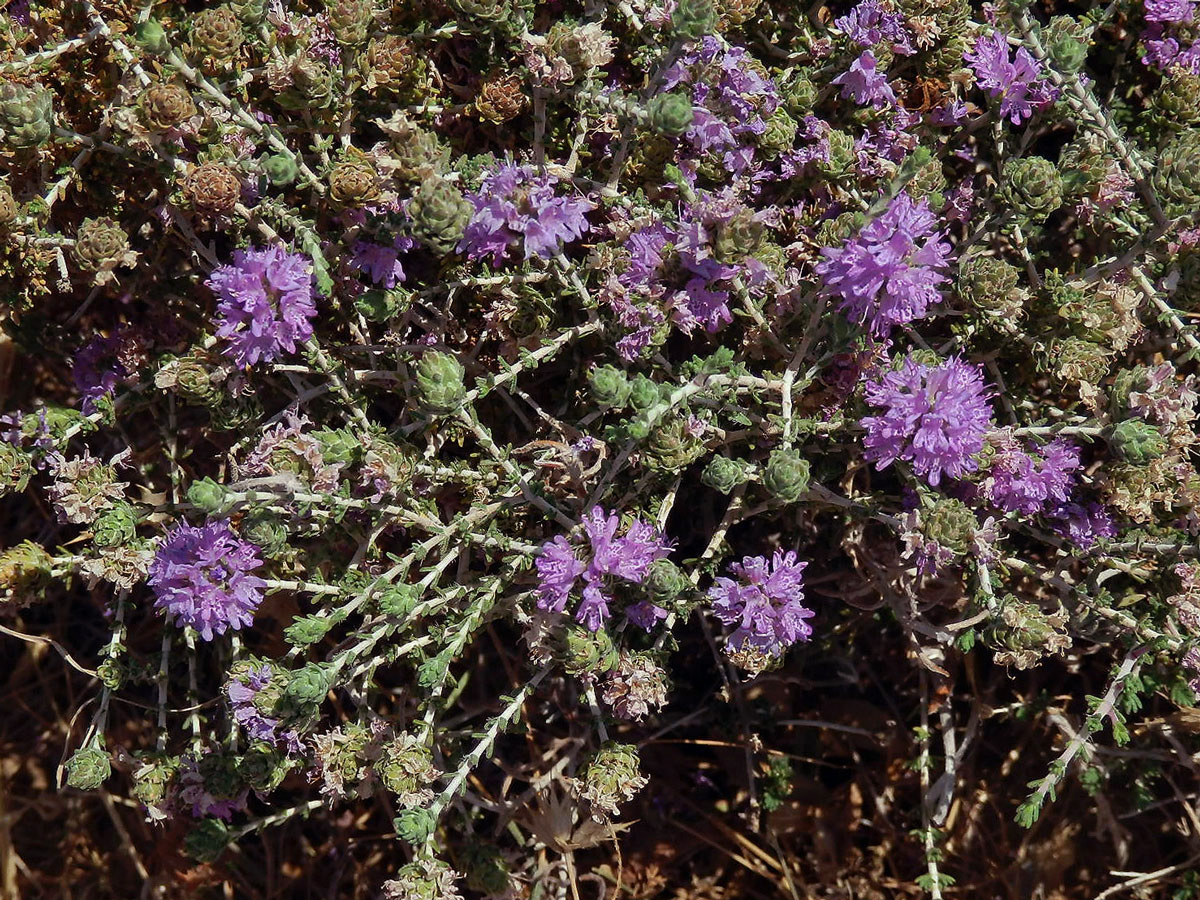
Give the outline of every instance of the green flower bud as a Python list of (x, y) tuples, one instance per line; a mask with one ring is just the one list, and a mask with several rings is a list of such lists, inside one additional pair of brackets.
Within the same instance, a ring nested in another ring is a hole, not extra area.
[(817, 167), (826, 174), (835, 176), (849, 172), (856, 164), (857, 160), (854, 136), (847, 132), (839, 130), (833, 130), (828, 134), (829, 148), (829, 160), (818, 162)]
[(294, 764), (286, 755), (271, 746), (259, 742), (252, 747), (238, 760), (237, 771), (240, 778), (257, 792), (268, 793), (276, 789), (282, 782)]
[(648, 781), (641, 773), (637, 749), (634, 745), (613, 743), (607, 743), (601, 747), (585, 770), (582, 782), (581, 796), (593, 805), (593, 817), (599, 815), (602, 821), (606, 814), (614, 816), (619, 813), (619, 804), (633, 798)]
[(153, 84), (145, 90), (139, 99), (139, 109), (146, 124), (155, 131), (165, 131), (181, 124), (196, 114), (196, 109), (189, 91), (178, 83)]
[(0, 177), (0, 235), (4, 234), (17, 218), (20, 211), (20, 205), (16, 200), (6, 180)]
[(242, 25), (232, 8), (227, 5), (204, 8), (195, 15), (192, 21), (191, 39), (194, 50), (201, 55), (206, 55), (216, 59), (229, 59), (235, 55), (243, 43)]
[(1109, 445), (1114, 454), (1124, 462), (1141, 465), (1163, 456), (1167, 449), (1167, 444), (1159, 428), (1153, 424), (1139, 418), (1130, 418), (1116, 424), (1110, 428), (1106, 437)]
[(472, 207), (457, 187), (440, 177), (432, 176), (423, 181), (410, 202), (408, 209), (413, 236), (436, 253), (443, 255), (452, 252), (462, 238), (472, 213)]
[(12, 82), (0, 84), (0, 142), (15, 150), (22, 150), (37, 147), (48, 141), (53, 131), (53, 96), (50, 90), (40, 85), (28, 86)]
[(274, 187), (284, 187), (294, 183), (299, 173), (297, 162), (292, 156), (280, 153), (264, 157), (261, 161), (262, 172)]
[(1023, 313), (1024, 293), (1019, 289), (1020, 273), (1015, 266), (999, 258), (976, 254), (966, 256), (960, 261), (959, 276), (956, 286), (960, 296), (976, 308), (990, 315), (1013, 320)]
[(784, 107), (780, 107), (767, 119), (765, 132), (757, 138), (758, 143), (765, 149), (778, 153), (790, 149), (794, 144), (799, 125)]
[(327, 6), (329, 26), (336, 40), (344, 46), (357, 46), (365, 43), (374, 20), (374, 6), (372, 0), (333, 0)]
[(206, 477), (192, 483), (188, 490), (187, 495), (188, 502), (192, 504), (209, 515), (220, 515), (228, 510), (226, 498), (228, 491), (224, 486)]
[(713, 244), (714, 255), (719, 261), (731, 264), (742, 261), (748, 256), (752, 256), (762, 244), (764, 227), (749, 210), (742, 210), (737, 213), (727, 222), (717, 226)]
[(112, 508), (102, 514), (93, 524), (93, 542), (98, 547), (103, 548), (120, 546), (134, 539), (136, 535), (137, 513), (132, 505), (124, 501), (116, 501)]
[(689, 417), (683, 414), (663, 417), (649, 435), (645, 449), (646, 462), (651, 468), (673, 471), (685, 468), (702, 455), (705, 449), (702, 441), (689, 431)]
[(266, 16), (268, 5), (267, 0), (231, 0), (230, 7), (241, 22), (252, 26), (261, 24)]
[(465, 370), (455, 357), (442, 351), (427, 351), (419, 360), (416, 368), (417, 400), (423, 411), (432, 415), (448, 415), (460, 409), (465, 401), (466, 390), (464, 382)]
[(344, 152), (341, 159), (331, 169), (328, 178), (330, 189), (330, 197), (335, 201), (346, 206), (362, 206), (378, 198), (380, 190), (380, 181), (374, 163), (369, 156), (356, 148), (351, 147)]
[(921, 509), (921, 530), (924, 536), (959, 555), (965, 554), (969, 549), (978, 529), (978, 520), (975, 513), (961, 501), (951, 498), (938, 498), (931, 504)]
[(362, 454), (363, 448), (361, 440), (352, 432), (348, 429), (338, 429), (324, 428), (310, 432), (320, 445), (322, 457), (328, 462), (348, 465), (357, 461)]
[(394, 826), (397, 834), (401, 839), (414, 846), (422, 846), (433, 834), (437, 826), (437, 819), (432, 810), (426, 808), (404, 809), (394, 820)]
[(199, 821), (184, 838), (184, 849), (190, 857), (201, 863), (215, 862), (222, 854), (228, 845), (230, 838), (228, 827), (222, 820), (214, 818), (206, 818)]
[(1114, 377), (1113, 384), (1109, 391), (1109, 415), (1115, 421), (1121, 421), (1130, 417), (1129, 401), (1133, 392), (1144, 390), (1147, 385), (1146, 377), (1148, 373), (1147, 367), (1140, 366), (1132, 368), (1119, 370)]
[(677, 40), (694, 41), (714, 32), (718, 18), (713, 0), (679, 0), (671, 19), (672, 31)]
[(136, 25), (135, 30), (135, 38), (138, 44), (149, 53), (156, 55), (163, 55), (167, 53), (170, 47), (165, 28), (157, 19), (151, 18)]
[(711, 458), (701, 474), (701, 482), (706, 485), (724, 494), (729, 494), (748, 479), (745, 463), (723, 456), (718, 455)]
[(253, 396), (246, 393), (239, 397), (221, 395), (221, 404), (210, 409), (210, 421), (214, 428), (221, 431), (239, 431), (261, 420), (263, 413), (262, 404)]
[(77, 232), (75, 244), (72, 251), (75, 260), (84, 270), (95, 271), (110, 270), (123, 263), (130, 249), (127, 235), (114, 220), (108, 218), (90, 219), (84, 220)]
[(133, 772), (133, 780), (132, 793), (136, 799), (150, 809), (161, 809), (167, 799), (171, 781), (179, 766), (178, 758), (153, 755), (142, 759), (142, 765)]
[(795, 503), (807, 491), (810, 478), (810, 463), (793, 451), (782, 449), (775, 449), (771, 454), (762, 475), (763, 486), (777, 499), (786, 503)]
[(619, 660), (619, 653), (607, 631), (602, 628), (593, 633), (582, 626), (571, 624), (565, 631), (562, 658), (563, 667), (568, 673), (576, 676), (603, 673), (615, 668)]
[(336, 623), (336, 619), (332, 617), (323, 617), (311, 615), (294, 618), (292, 624), (285, 629), (285, 639), (294, 647), (305, 647), (319, 642), (326, 636)]
[(623, 371), (610, 365), (606, 365), (593, 369), (588, 376), (590, 390), (594, 399), (604, 407), (622, 407), (626, 405), (630, 397), (631, 387), (626, 375)]
[(388, 896), (400, 900), (449, 900), (460, 896), (455, 886), (455, 882), (460, 876), (443, 861), (421, 854), (414, 861), (400, 868), (395, 879), (385, 882), (384, 887)]
[(223, 388), (212, 379), (213, 372), (200, 357), (193, 355), (186, 355), (179, 358), (175, 366), (175, 378), (174, 391), (181, 400), (192, 405), (213, 409), (219, 406), (224, 396)]
[(421, 183), (444, 170), (449, 160), (449, 150), (441, 142), (436, 134), (423, 128), (401, 114), (387, 121), (386, 131), (391, 138), (392, 150), (390, 155), (395, 176), (405, 181)]
[(646, 105), (646, 111), (650, 127), (660, 134), (673, 137), (683, 134), (692, 125), (694, 117), (692, 102), (689, 96), (683, 93), (669, 92), (654, 96)]
[(98, 747), (78, 749), (66, 763), (68, 787), (89, 791), (98, 789), (111, 773), (111, 765), (108, 753)]
[(387, 290), (375, 288), (363, 292), (355, 300), (355, 309), (370, 322), (384, 323), (401, 314), (411, 306), (412, 298), (411, 292), (402, 288)]
[(1052, 17), (1043, 34), (1043, 41), (1051, 62), (1057, 70), (1066, 74), (1075, 74), (1083, 69), (1088, 55), (1091, 27), (1069, 16), (1062, 15)]
[(642, 586), (650, 600), (658, 606), (667, 606), (692, 586), (678, 566), (666, 558), (656, 560), (649, 566), (643, 579)]
[(288, 540), (289, 534), (287, 526), (277, 514), (264, 510), (254, 509), (247, 513), (241, 527), (242, 536), (258, 546), (266, 557), (273, 559), (284, 555), (289, 548)]
[(1014, 211), (1034, 222), (1042, 222), (1063, 204), (1063, 181), (1058, 169), (1050, 160), (1040, 157), (1026, 157), (1008, 161), (1003, 170), (1000, 193)]
[(300, 669), (290, 672), (284, 694), (286, 699), (298, 705), (320, 703), (325, 697), (331, 686), (331, 676), (327, 667), (317, 663), (309, 663)]
[(810, 114), (817, 100), (819, 92), (808, 72), (804, 70), (799, 70), (781, 86), (784, 107), (795, 117), (803, 117)]
[(118, 690), (125, 684), (128, 674), (128, 668), (121, 660), (114, 657), (108, 657), (101, 662), (97, 669), (97, 674), (102, 685), (112, 691)]
[(1023, 669), (1030, 668), (1046, 655), (1057, 653), (1071, 645), (1071, 637), (1062, 631), (1067, 618), (1065, 612), (1047, 613), (1034, 603), (1008, 595), (1001, 598), (995, 617), (983, 631), (983, 641), (996, 652), (995, 660), (1000, 664)]
[(0, 553), (0, 590), (7, 590), (17, 593), (36, 590), (48, 582), (51, 574), (52, 558), (43, 547), (31, 541), (27, 540)]
[(1192, 212), (1192, 208), (1200, 198), (1200, 131), (1188, 129), (1169, 142), (1159, 156), (1153, 178), (1153, 186), (1163, 198), (1182, 211)]
[(630, 391), (628, 401), (632, 408), (639, 411), (644, 411), (653, 407), (659, 401), (660, 393), (658, 385), (645, 375), (638, 373), (630, 383)]
[(33, 470), (30, 456), (18, 446), (7, 442), (0, 442), (0, 496), (12, 493), (19, 493), (25, 490)]
[(434, 765), (431, 750), (413, 734), (403, 734), (384, 746), (374, 768), (376, 775), (402, 806), (415, 807), (425, 805), (433, 797), (429, 787), (439, 776), (439, 772)]

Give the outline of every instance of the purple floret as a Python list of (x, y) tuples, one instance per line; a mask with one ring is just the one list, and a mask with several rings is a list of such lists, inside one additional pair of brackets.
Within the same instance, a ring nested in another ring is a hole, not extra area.
[[(583, 516), (582, 527), (587, 546), (576, 546), (561, 535), (544, 544), (535, 563), (539, 574), (538, 607), (546, 611), (563, 612), (579, 577), (583, 577), (582, 601), (576, 612), (576, 619), (592, 631), (597, 631), (611, 615), (612, 598), (609, 585), (613, 582), (641, 583), (651, 563), (668, 555), (671, 549), (656, 528), (636, 518), (623, 535), (618, 537), (619, 517), (615, 514), (608, 514), (598, 507), (594, 507)], [(630, 608), (630, 620), (647, 630), (665, 613), (647, 602)]]
[(869, 403), (884, 410), (881, 415), (864, 418), (866, 458), (877, 462), (882, 470), (897, 460), (905, 461), (932, 486), (939, 485), (943, 473), (957, 479), (979, 468), (974, 456), (983, 448), (985, 435), (991, 424), (991, 410), (986, 386), (979, 368), (954, 357), (936, 366), (928, 366), (907, 357), (899, 370), (886, 372), (876, 381), (865, 384), (865, 398)]
[(884, 74), (877, 71), (877, 60), (870, 50), (863, 52), (852, 64), (849, 70), (833, 80), (833, 84), (841, 86), (841, 96), (845, 98), (852, 97), (855, 103), (862, 105), (870, 105), (878, 109), (896, 103), (896, 97)]
[(237, 630), (250, 624), (263, 596), (264, 580), (250, 573), (262, 563), (257, 546), (238, 537), (225, 520), (217, 520), (198, 528), (181, 522), (160, 546), (150, 567), (148, 581), (157, 596), (155, 606), (174, 616), (176, 625), (193, 627), (206, 642), (231, 628)]
[(290, 730), (279, 730), (280, 719), (263, 714), (256, 701), (259, 695), (270, 683), (273, 673), (271, 666), (265, 663), (260, 666), (254, 667), (242, 676), (233, 678), (227, 685), (226, 690), (235, 719), (250, 738), (272, 744), (282, 741), (287, 743), (289, 751), (297, 752), (302, 748), (298, 734)]
[(493, 265), (500, 265), (519, 244), (523, 247), (523, 258), (539, 257), (548, 260), (559, 254), (564, 245), (581, 237), (590, 227), (584, 215), (596, 206), (580, 196), (559, 196), (554, 189), (559, 180), (552, 175), (536, 175), (531, 167), (504, 164), (483, 181), (479, 192), (467, 194), (475, 209), (457, 249), (474, 259), (491, 256)]
[(1067, 503), (1060, 506), (1051, 513), (1051, 517), (1057, 520), (1055, 530), (1061, 535), (1069, 539), (1083, 550), (1090, 550), (1100, 540), (1113, 539), (1117, 534), (1117, 527), (1110, 513), (1102, 504), (1095, 502), (1086, 503)]
[(238, 366), (247, 367), (260, 361), (271, 362), (310, 338), (313, 332), (311, 320), (316, 314), (313, 293), (312, 263), (309, 257), (277, 247), (234, 251), (234, 263), (213, 270), (207, 284), (219, 298), (217, 310), (217, 335), (228, 341), (224, 351)]
[(1081, 466), (1078, 446), (1060, 437), (1039, 449), (1025, 449), (1010, 435), (1006, 434), (992, 441), (998, 448), (983, 484), (984, 493), (993, 504), (1007, 512), (1019, 512), (1026, 515), (1036, 515), (1049, 505), (1056, 506), (1066, 503), (1073, 485), (1075, 473)]
[(907, 323), (923, 317), (929, 306), (940, 301), (939, 286), (947, 280), (945, 270), (951, 249), (936, 229), (937, 219), (924, 198), (919, 203), (903, 192), (897, 195), (883, 214), (869, 223), (843, 247), (822, 249), (823, 259), (815, 269), (830, 292), (842, 299), (839, 308), (853, 321), (868, 328), (876, 335), (885, 336), (894, 325)]
[(978, 85), (992, 97), (1000, 99), (999, 116), (1009, 118), (1015, 126), (1032, 116), (1035, 107), (1041, 109), (1055, 100), (1058, 92), (1044, 79), (1041, 64), (1022, 46), (1010, 60), (1008, 40), (998, 30), (978, 38), (973, 49), (964, 53), (964, 59), (971, 65)]
[(741, 563), (730, 564), (729, 571), (739, 578), (718, 577), (708, 593), (716, 616), (723, 624), (735, 627), (726, 644), (734, 652), (750, 649), (768, 656), (779, 656), (794, 643), (811, 637), (812, 627), (805, 621), (816, 614), (803, 605), (803, 571), (808, 563), (798, 561), (795, 552), (776, 551), (770, 562), (764, 557), (745, 557)]

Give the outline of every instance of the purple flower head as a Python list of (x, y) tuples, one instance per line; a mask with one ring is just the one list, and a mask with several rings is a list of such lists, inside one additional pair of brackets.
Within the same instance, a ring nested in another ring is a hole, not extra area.
[(576, 240), (591, 228), (584, 215), (595, 208), (595, 204), (581, 197), (560, 196), (554, 191), (559, 179), (549, 175), (536, 175), (531, 167), (503, 164), (484, 180), (479, 192), (467, 194), (475, 209), (457, 249), (473, 259), (491, 255), (493, 265), (499, 265), (518, 244), (522, 244), (524, 260), (535, 256), (545, 259), (554, 258), (566, 243)]
[(1056, 520), (1055, 529), (1059, 534), (1075, 543), (1082, 550), (1090, 550), (1100, 540), (1107, 540), (1116, 537), (1117, 533), (1116, 525), (1110, 513), (1102, 504), (1095, 502), (1086, 503), (1066, 503), (1051, 512), (1051, 517)]
[(863, 0), (846, 15), (834, 20), (834, 26), (855, 44), (865, 47), (875, 46), (885, 40), (890, 41), (895, 52), (907, 55), (914, 53), (904, 22), (904, 16), (897, 12), (885, 12), (878, 0)]
[(877, 62), (873, 53), (867, 49), (856, 59), (848, 71), (834, 79), (831, 83), (842, 86), (841, 97), (853, 97), (855, 103), (862, 105), (870, 105), (878, 109), (896, 103), (896, 97), (884, 74), (877, 71)]
[(883, 409), (883, 414), (864, 418), (866, 458), (878, 462), (881, 470), (897, 460), (904, 460), (932, 486), (938, 485), (943, 474), (958, 478), (977, 469), (978, 465), (974, 457), (983, 447), (985, 434), (991, 425), (991, 409), (980, 369), (957, 358), (948, 359), (935, 367), (919, 363), (910, 357), (905, 359), (900, 369), (884, 373), (875, 381), (866, 383), (864, 394), (870, 404)]
[(1195, 12), (1194, 0), (1145, 0), (1144, 6), (1145, 12), (1145, 17), (1148, 22), (1159, 23), (1188, 24), (1193, 20)]
[(94, 411), (96, 400), (113, 392), (131, 374), (121, 358), (121, 353), (128, 341), (127, 334), (119, 332), (110, 336), (96, 335), (76, 353), (73, 363), (72, 374), (75, 385), (82, 398), (82, 410), (85, 414)]
[(234, 263), (216, 268), (206, 283), (219, 298), (217, 310), (217, 335), (229, 341), (224, 351), (238, 366), (247, 367), (261, 361), (270, 362), (280, 357), (284, 351), (294, 352), (297, 344), (309, 339), (313, 332), (310, 320), (316, 315), (311, 260), (303, 254), (291, 253), (280, 247), (234, 251)]
[(796, 553), (777, 551), (769, 562), (765, 557), (745, 557), (741, 563), (730, 564), (729, 571), (738, 578), (718, 577), (708, 593), (715, 615), (723, 624), (735, 627), (726, 644), (734, 652), (749, 650), (770, 657), (779, 656), (796, 641), (808, 639), (813, 632), (807, 620), (816, 614), (803, 605), (803, 571), (808, 563), (797, 561)]
[(405, 281), (405, 272), (399, 260), (399, 254), (417, 245), (411, 237), (397, 237), (391, 246), (359, 241), (354, 246), (350, 262), (352, 268), (366, 274), (373, 283), (388, 290)]
[(1030, 516), (1038, 514), (1048, 505), (1059, 506), (1068, 500), (1074, 481), (1074, 474), (1080, 467), (1079, 447), (1064, 439), (1058, 438), (1041, 448), (1023, 448), (1007, 429), (988, 438), (996, 450), (982, 487), (989, 501), (1001, 509)]
[(1057, 96), (1057, 91), (1044, 79), (1041, 66), (1024, 47), (1019, 47), (1011, 60), (1008, 43), (1004, 33), (993, 31), (978, 38), (973, 49), (964, 53), (964, 58), (972, 67), (978, 84), (992, 97), (1000, 100), (999, 117), (1008, 117), (1015, 126), (1032, 116), (1035, 106), (1040, 109), (1050, 104)]
[[(576, 612), (576, 619), (592, 631), (597, 631), (611, 615), (612, 598), (609, 586), (614, 582), (641, 583), (651, 563), (668, 555), (671, 549), (656, 528), (636, 518), (622, 536), (617, 536), (620, 520), (616, 514), (607, 514), (599, 507), (594, 507), (583, 516), (582, 533), (587, 542), (576, 545), (560, 535), (544, 544), (535, 563), (539, 574), (538, 607), (547, 611), (562, 612), (581, 575), (584, 581), (583, 600)], [(648, 630), (661, 615), (644, 602), (629, 610), (630, 620)]]
[(183, 521), (169, 534), (157, 551), (150, 567), (148, 581), (157, 596), (155, 606), (173, 615), (177, 626), (194, 628), (206, 642), (231, 628), (237, 630), (250, 624), (263, 596), (264, 581), (250, 572), (262, 564), (256, 545), (237, 537), (226, 520), (215, 520), (201, 527), (192, 527)]
[(867, 326), (877, 336), (885, 336), (894, 325), (907, 323), (925, 316), (928, 306), (940, 300), (939, 285), (947, 280), (945, 270), (951, 249), (936, 229), (937, 219), (924, 198), (917, 203), (906, 192), (900, 192), (882, 215), (871, 221), (843, 247), (825, 248), (821, 251), (825, 258), (815, 268), (828, 290), (842, 299), (839, 307), (852, 321)]

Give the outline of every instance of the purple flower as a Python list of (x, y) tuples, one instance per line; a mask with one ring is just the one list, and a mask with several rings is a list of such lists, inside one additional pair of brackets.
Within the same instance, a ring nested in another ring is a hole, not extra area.
[(982, 486), (989, 501), (1005, 511), (1035, 516), (1049, 504), (1056, 506), (1067, 502), (1074, 480), (1074, 474), (1080, 467), (1079, 447), (1060, 437), (1040, 449), (1026, 450), (1007, 429), (992, 436), (988, 441), (997, 449)]
[(1060, 506), (1051, 513), (1052, 518), (1058, 520), (1054, 528), (1058, 533), (1072, 541), (1082, 550), (1090, 550), (1099, 540), (1115, 538), (1117, 534), (1117, 528), (1111, 515), (1102, 504), (1095, 502), (1087, 503), (1066, 503)]
[(558, 196), (555, 191), (558, 179), (550, 175), (536, 175), (531, 167), (503, 164), (484, 180), (479, 192), (467, 194), (475, 209), (457, 249), (473, 259), (491, 255), (493, 265), (499, 265), (518, 244), (522, 244), (524, 260), (536, 256), (549, 260), (559, 254), (563, 245), (577, 239), (590, 228), (584, 214), (596, 208), (595, 204), (581, 197)]
[(374, 284), (390, 289), (405, 280), (405, 272), (398, 258), (400, 253), (415, 246), (416, 242), (412, 238), (400, 237), (390, 246), (361, 241), (355, 243), (349, 265), (353, 268), (366, 274)]
[(841, 97), (853, 97), (856, 104), (863, 105), (869, 104), (878, 109), (896, 102), (896, 97), (885, 76), (876, 70), (877, 62), (873, 53), (867, 49), (856, 59), (848, 71), (834, 79), (831, 83), (842, 86)]
[(803, 571), (808, 563), (798, 562), (795, 552), (776, 551), (770, 563), (765, 557), (745, 557), (741, 563), (730, 564), (729, 569), (739, 580), (719, 576), (708, 592), (716, 616), (723, 624), (736, 627), (727, 640), (727, 646), (734, 652), (749, 650), (768, 656), (779, 656), (796, 641), (809, 639), (813, 631), (807, 622), (815, 613), (803, 606)]
[(1144, 0), (1145, 16), (1147, 22), (1185, 24), (1193, 21), (1195, 9), (1193, 0)]
[[(623, 535), (618, 538), (619, 519), (616, 514), (607, 514), (599, 507), (594, 507), (582, 517), (582, 531), (588, 546), (576, 546), (561, 535), (544, 544), (535, 563), (539, 574), (538, 607), (547, 611), (562, 612), (580, 576), (584, 579), (583, 599), (576, 612), (576, 619), (592, 631), (597, 631), (611, 615), (609, 585), (614, 581), (641, 583), (651, 563), (670, 554), (669, 546), (656, 528), (636, 518)], [(654, 604), (641, 603), (627, 611), (632, 622), (649, 630), (662, 611), (645, 608)], [(580, 559), (579, 550), (584, 550), (584, 557)]]
[(909, 40), (909, 36), (904, 24), (904, 17), (898, 12), (885, 12), (878, 0), (863, 0), (846, 15), (834, 20), (834, 26), (856, 44), (865, 47), (874, 46), (886, 39), (892, 42), (894, 51), (906, 55), (914, 53)]
[(125, 349), (128, 342), (127, 334), (119, 332), (110, 336), (96, 335), (76, 353), (73, 363), (72, 374), (75, 385), (82, 398), (81, 408), (85, 414), (94, 411), (96, 399), (112, 394), (117, 386), (131, 375), (121, 359), (121, 351)]
[(265, 714), (260, 708), (260, 695), (270, 684), (273, 673), (271, 666), (266, 663), (258, 666), (252, 666), (248, 671), (232, 678), (225, 687), (235, 719), (250, 738), (272, 744), (285, 740), (291, 752), (299, 752), (301, 745), (298, 734), (291, 730), (279, 730), (280, 719)]
[(870, 222), (844, 247), (821, 249), (825, 259), (818, 263), (816, 271), (830, 291), (841, 298), (840, 308), (852, 321), (868, 327), (876, 335), (885, 336), (894, 325), (907, 323), (924, 316), (929, 305), (940, 301), (938, 286), (948, 279), (944, 272), (951, 248), (935, 230), (937, 220), (925, 199), (915, 203), (907, 193), (900, 192), (882, 215)]
[(881, 470), (899, 459), (910, 463), (914, 471), (936, 487), (944, 473), (956, 479), (979, 467), (974, 457), (983, 448), (985, 435), (991, 424), (991, 410), (987, 399), (988, 393), (979, 368), (954, 357), (932, 367), (907, 358), (899, 370), (886, 372), (876, 381), (866, 383), (864, 394), (869, 403), (884, 410), (881, 415), (864, 418), (866, 458), (878, 462)]
[(247, 367), (261, 361), (270, 362), (280, 357), (284, 351), (294, 352), (296, 345), (309, 339), (313, 332), (310, 320), (317, 314), (312, 294), (313, 283), (311, 260), (303, 254), (291, 253), (279, 247), (234, 251), (234, 263), (216, 268), (206, 283), (218, 296), (217, 335), (229, 341), (224, 351), (238, 366)]
[(157, 551), (150, 567), (148, 581), (157, 596), (155, 606), (174, 616), (176, 625), (194, 627), (206, 642), (230, 628), (237, 630), (250, 624), (263, 596), (264, 581), (250, 572), (262, 564), (256, 545), (237, 537), (226, 520), (218, 520), (196, 528), (182, 522), (169, 534)]
[(1023, 120), (1032, 116), (1034, 105), (1041, 109), (1056, 98), (1058, 92), (1043, 79), (1041, 66), (1024, 47), (1019, 47), (1010, 61), (1007, 38), (997, 30), (978, 38), (973, 49), (964, 53), (964, 58), (972, 67), (978, 84), (992, 97), (1000, 99), (999, 117), (1009, 117), (1013, 124), (1019, 125)]

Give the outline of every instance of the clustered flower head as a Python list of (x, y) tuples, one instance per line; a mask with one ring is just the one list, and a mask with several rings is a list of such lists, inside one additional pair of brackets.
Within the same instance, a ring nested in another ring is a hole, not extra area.
[(590, 229), (586, 216), (596, 205), (584, 197), (562, 195), (556, 189), (560, 179), (548, 174), (537, 175), (531, 167), (506, 163), (500, 165), (483, 180), (480, 190), (466, 195), (475, 208), (457, 249), (473, 260), (490, 256), (493, 265), (501, 265), (517, 248), (521, 249), (523, 259), (534, 257), (549, 259), (558, 255), (566, 244), (576, 240)]
[(824, 258), (815, 268), (827, 289), (840, 298), (839, 308), (853, 321), (868, 328), (877, 335), (886, 335), (892, 327), (923, 318), (929, 306), (940, 301), (939, 286), (947, 280), (945, 272), (951, 248), (936, 230), (937, 220), (926, 199), (915, 201), (905, 192), (900, 192), (882, 215), (868, 223), (851, 241), (840, 247), (827, 247), (822, 250)]
[[(584, 515), (581, 525), (586, 543), (573, 542), (560, 535), (542, 545), (536, 564), (539, 578), (538, 607), (547, 611), (562, 612), (579, 580), (583, 579), (582, 601), (576, 612), (576, 619), (593, 632), (599, 630), (611, 616), (612, 587), (622, 582), (641, 584), (651, 563), (668, 555), (671, 549), (656, 528), (636, 518), (620, 537), (616, 536), (621, 520), (615, 513), (606, 513), (599, 507), (594, 507)], [(630, 620), (647, 630), (667, 612), (643, 599), (626, 610)]]
[(802, 573), (809, 563), (798, 561), (795, 551), (776, 551), (769, 562), (764, 556), (746, 557), (739, 563), (730, 564), (729, 570), (736, 578), (718, 577), (708, 593), (716, 617), (724, 624), (735, 628), (726, 641), (728, 649), (752, 667), (759, 667), (766, 662), (780, 656), (793, 644), (811, 637), (812, 629), (806, 620), (816, 614), (804, 606)]
[(1075, 475), (1081, 466), (1079, 448), (1064, 438), (1057, 438), (1040, 448), (1023, 447), (1008, 428), (993, 433), (987, 440), (995, 451), (982, 484), (984, 494), (992, 504), (1007, 512), (1019, 512), (1028, 516), (1036, 515), (1048, 507), (1056, 507), (1068, 502)]
[(957, 479), (978, 468), (976, 456), (983, 448), (985, 435), (992, 422), (987, 388), (979, 368), (958, 358), (948, 359), (935, 366), (923, 364), (908, 356), (898, 369), (885, 372), (865, 384), (864, 395), (868, 403), (883, 410), (881, 414), (864, 418), (866, 458), (878, 463), (882, 470), (898, 460), (906, 462), (931, 485), (938, 486), (944, 474)]
[(215, 269), (206, 283), (218, 297), (217, 318), (217, 336), (226, 340), (224, 351), (239, 367), (277, 360), (285, 352), (294, 352), (297, 344), (308, 340), (313, 335), (312, 320), (316, 314), (313, 292), (312, 261), (303, 254), (289, 252), (280, 247), (234, 251), (233, 263)]
[(1003, 33), (993, 30), (978, 38), (973, 48), (963, 55), (974, 72), (977, 84), (1000, 102), (998, 113), (1001, 118), (1008, 118), (1015, 126), (1032, 116), (1035, 109), (1042, 109), (1057, 98), (1057, 89), (1053, 88), (1045, 78), (1041, 65), (1024, 47), (1019, 47), (1010, 58), (1008, 39)]
[(216, 520), (198, 528), (182, 522), (170, 532), (156, 553), (150, 569), (148, 582), (157, 596), (155, 606), (173, 616), (178, 627), (193, 627), (206, 642), (230, 629), (238, 630), (252, 623), (254, 614), (263, 598), (264, 580), (250, 573), (262, 564), (256, 545), (237, 537), (227, 520)]

